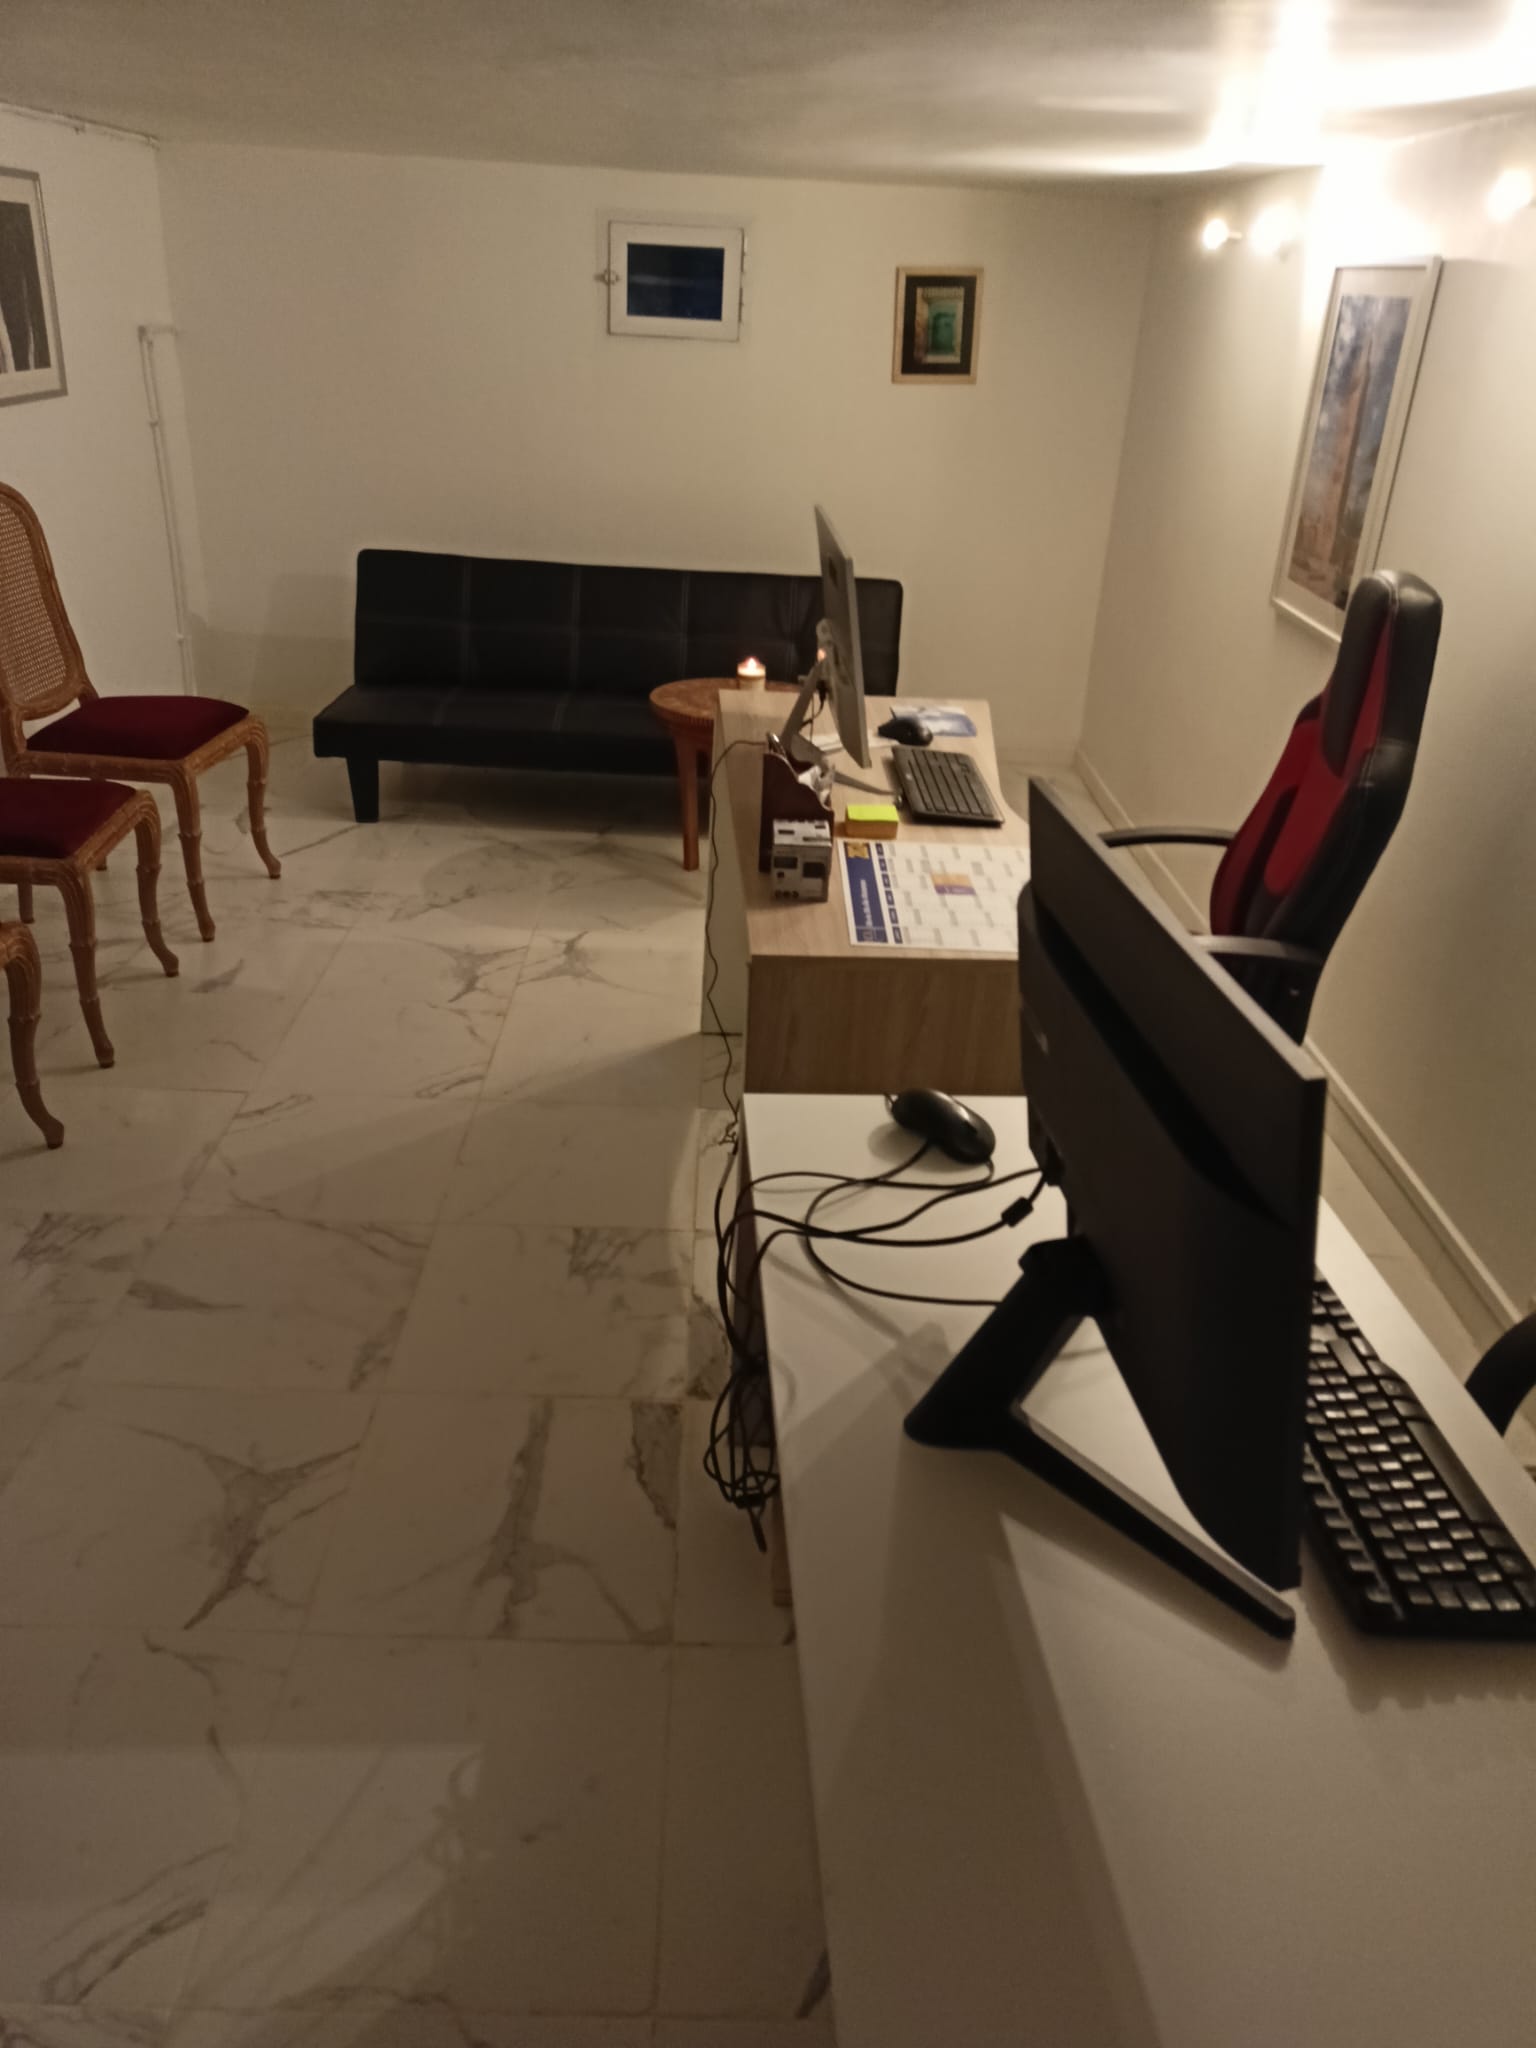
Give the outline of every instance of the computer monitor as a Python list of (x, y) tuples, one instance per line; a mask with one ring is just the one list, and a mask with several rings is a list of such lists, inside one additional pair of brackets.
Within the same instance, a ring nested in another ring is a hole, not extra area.
[(826, 679), (833, 717), (842, 747), (860, 767), (871, 767), (854, 565), (841, 544), (824, 510), (817, 506), (815, 516), (822, 585), (822, 617), (818, 624), (818, 647)]
[(810, 737), (808, 728), (817, 700), (824, 691), (830, 701), (838, 738), (844, 751), (861, 767), (870, 767), (856, 583), (852, 560), (842, 547), (822, 507), (815, 510), (822, 589), (822, 615), (817, 626), (818, 657), (802, 680), (799, 694), (775, 744), (801, 770), (809, 768), (830, 777), (825, 751)]
[[(1290, 1633), (1295, 1617), (1276, 1591), (1299, 1583), (1305, 1397), (1326, 1083), (1320, 1071), (1164, 906), (1128, 853), (1110, 851), (1038, 780), (1030, 788), (1031, 879), (1018, 906), (1022, 1069), (1035, 1157), (1067, 1199), (1069, 1235), (1026, 1252), (1020, 1280), (907, 1419), (907, 1433), (925, 1444), (1003, 1449), (1277, 1635)], [(1182, 1499), (1210, 1543), (1150, 1507), (1026, 1416), (1023, 1400), (1081, 1319), (1095, 1321)]]

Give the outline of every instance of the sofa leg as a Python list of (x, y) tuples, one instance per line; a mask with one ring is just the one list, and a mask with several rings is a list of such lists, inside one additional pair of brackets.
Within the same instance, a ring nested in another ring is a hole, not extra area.
[(377, 822), (379, 817), (379, 762), (375, 759), (348, 756), (346, 761), (355, 818), (358, 823)]

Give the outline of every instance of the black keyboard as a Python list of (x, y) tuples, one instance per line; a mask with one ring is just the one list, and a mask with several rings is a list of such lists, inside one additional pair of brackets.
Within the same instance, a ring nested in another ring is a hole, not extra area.
[(1351, 1619), (1364, 1630), (1395, 1635), (1536, 1638), (1536, 1570), (1404, 1382), (1384, 1366), (1336, 1294), (1322, 1281), (1315, 1290), (1305, 1428), (1303, 1528)]
[(892, 749), (892, 758), (902, 798), (913, 820), (921, 822), (994, 826), (1003, 824), (1003, 813), (973, 759), (966, 753), (899, 746)]

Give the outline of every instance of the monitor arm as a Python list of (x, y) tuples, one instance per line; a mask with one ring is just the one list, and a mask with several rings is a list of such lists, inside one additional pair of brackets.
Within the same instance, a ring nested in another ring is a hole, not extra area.
[(1506, 1432), (1518, 1409), (1536, 1386), (1536, 1313), (1515, 1324), (1489, 1349), (1466, 1381), (1467, 1389), (1498, 1431)]
[(825, 756), (806, 731), (814, 706), (827, 695), (830, 664), (835, 659), (830, 626), (825, 619), (817, 625), (817, 653), (809, 669), (799, 680), (800, 688), (785, 725), (773, 738), (778, 748), (799, 770), (825, 768)]
[(1110, 847), (1130, 847), (1159, 844), (1173, 844), (1229, 846), (1234, 836), (1232, 832), (1213, 827), (1181, 826), (1177, 827), (1134, 827), (1114, 829), (1100, 834), (1101, 843)]

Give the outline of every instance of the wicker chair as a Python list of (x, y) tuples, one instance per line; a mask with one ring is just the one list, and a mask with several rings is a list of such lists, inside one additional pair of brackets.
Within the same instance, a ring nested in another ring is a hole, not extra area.
[(95, 966), (95, 916), (92, 879), (108, 853), (132, 832), (137, 838), (140, 912), (146, 938), (168, 977), (179, 973), (179, 963), (162, 938), (157, 903), (161, 834), (159, 811), (149, 793), (106, 781), (0, 778), (0, 883), (17, 886), (23, 923), (31, 922), (33, 886), (57, 886), (64, 903), (80, 1004), (99, 1064), (110, 1068), (116, 1056), (102, 1021)]
[[(282, 872), (264, 831), (264, 800), (269, 751), (267, 730), (261, 718), (222, 700), (183, 696), (98, 696), (89, 678), (62, 601), (45, 537), (31, 504), (15, 490), (0, 483), (0, 751), (9, 776), (110, 778), (168, 784), (173, 793), (190, 895), (202, 939), (215, 937), (202, 875), (200, 806), (197, 779), (207, 769), (245, 749), (247, 756), (251, 838), (272, 877)], [(66, 714), (28, 740), (25, 724), (61, 712)]]
[(24, 1110), (43, 1133), (48, 1148), (55, 1149), (63, 1144), (64, 1128), (43, 1103), (36, 1070), (34, 1048), (40, 1009), (41, 973), (38, 952), (31, 933), (24, 926), (0, 923), (0, 966), (4, 969), (9, 991), (9, 1028), (15, 1084)]

